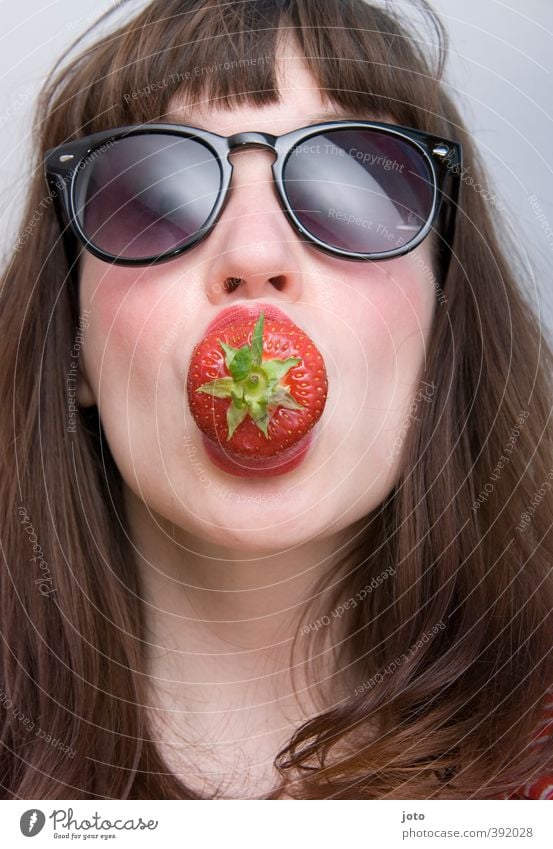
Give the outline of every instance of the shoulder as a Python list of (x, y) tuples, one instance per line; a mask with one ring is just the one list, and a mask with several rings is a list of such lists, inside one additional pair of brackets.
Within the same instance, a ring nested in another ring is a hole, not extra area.
[[(542, 774), (534, 780), (518, 788), (516, 791), (505, 798), (520, 799), (549, 800), (553, 800), (553, 764), (550, 769), (546, 774)], [(534, 746), (553, 738), (553, 690), (550, 690), (548, 696), (545, 701), (543, 719), (536, 731), (532, 744)]]

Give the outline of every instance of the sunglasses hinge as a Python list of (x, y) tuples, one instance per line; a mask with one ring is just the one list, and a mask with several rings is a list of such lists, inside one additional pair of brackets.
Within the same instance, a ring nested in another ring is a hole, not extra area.
[(438, 143), (432, 150), (432, 154), (440, 158), (440, 159), (444, 159), (448, 154), (450, 150), (449, 146), (443, 143)]

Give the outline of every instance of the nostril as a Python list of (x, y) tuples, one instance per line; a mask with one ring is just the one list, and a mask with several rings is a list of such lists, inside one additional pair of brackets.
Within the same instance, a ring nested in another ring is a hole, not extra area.
[(236, 277), (228, 277), (224, 282), (224, 286), (225, 290), (231, 292), (235, 290), (238, 286), (242, 280), (242, 278)]
[[(243, 277), (227, 277), (222, 285), (226, 292), (234, 292), (241, 282), (245, 282)], [(279, 292), (285, 287), (285, 276), (280, 275), (268, 279), (269, 281)]]

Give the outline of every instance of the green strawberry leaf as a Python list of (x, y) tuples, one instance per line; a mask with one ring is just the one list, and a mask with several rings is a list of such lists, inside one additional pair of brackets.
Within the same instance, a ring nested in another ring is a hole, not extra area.
[(231, 392), (231, 396), (236, 407), (241, 408), (246, 406), (246, 401), (244, 397), (244, 386), (234, 386)]
[(257, 412), (257, 418), (255, 418), (255, 424), (264, 434), (268, 439), (268, 434), (267, 430), (269, 422), (271, 417), (264, 404), (262, 411), (260, 408)]
[(232, 378), (228, 377), (224, 377), (212, 381), (197, 388), (196, 391), (205, 393), (215, 397), (224, 398), (232, 397), (233, 395), (234, 382)]
[(267, 376), (270, 381), (277, 381), (289, 371), (294, 366), (302, 362), (301, 358), (293, 357), (285, 360), (271, 359), (273, 360), (266, 360), (263, 364), (263, 368)]
[(300, 410), (304, 409), (304, 405), (299, 404), (294, 398), (287, 387), (279, 386), (270, 396), (268, 400), (269, 407), (281, 406), (290, 409)]
[(238, 351), (238, 349), (231, 346), (219, 339), (218, 341), (222, 347), (226, 355), (225, 359), (225, 363), (230, 372), (230, 367), (233, 360), (235, 356)]
[(258, 420), (263, 419), (266, 414), (267, 406), (267, 402), (260, 400), (252, 401), (249, 403), (250, 415), (256, 424)]
[(264, 313), (261, 312), (255, 325), (252, 337), (251, 354), (252, 356), (251, 361), (252, 365), (261, 365), (262, 361), (263, 330), (264, 318)]
[(247, 405), (241, 408), (236, 407), (234, 400), (233, 402), (229, 407), (227, 411), (227, 420), (228, 432), (227, 441), (231, 439), (236, 429), (244, 419), (248, 413)]
[(239, 381), (244, 379), (248, 376), (251, 367), (252, 355), (250, 347), (246, 345), (238, 350), (231, 363), (230, 368), (231, 373), (235, 381)]

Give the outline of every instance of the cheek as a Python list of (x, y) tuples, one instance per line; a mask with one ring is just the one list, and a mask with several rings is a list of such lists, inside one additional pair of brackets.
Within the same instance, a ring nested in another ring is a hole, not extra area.
[(386, 374), (388, 379), (393, 378), (401, 385), (406, 377), (410, 380), (424, 360), (432, 317), (432, 303), (428, 301), (424, 287), (413, 273), (405, 273), (400, 277), (398, 273), (392, 276), (376, 289), (372, 299), (373, 319), (372, 325), (365, 338), (365, 344), (375, 357), (374, 364), (382, 375)]
[(94, 379), (100, 390), (109, 391), (112, 382), (117, 382), (120, 389), (122, 379), (127, 387), (129, 382), (143, 388), (155, 381), (157, 372), (163, 356), (163, 342), (169, 335), (170, 325), (174, 324), (174, 311), (169, 310), (168, 299), (161, 298), (162, 286), (141, 269), (121, 268), (109, 268), (105, 271), (94, 266), (95, 274), (84, 274), (81, 282), (82, 304), (90, 310), (91, 317), (86, 360), (87, 373)]
[(90, 321), (84, 350), (86, 371), (93, 388), (106, 438), (122, 477), (135, 492), (150, 491), (166, 484), (165, 461), (175, 456), (182, 429), (182, 396), (175, 394), (175, 388), (183, 385), (175, 373), (178, 368), (172, 347), (181, 343), (188, 329), (184, 320), (185, 304), (176, 301), (175, 290), (171, 293), (160, 271), (139, 269), (110, 268), (106, 271), (94, 265), (94, 273), (82, 274), (81, 308), (90, 309)]
[(154, 317), (160, 293), (145, 283), (113, 274), (107, 277), (96, 291), (95, 304), (99, 330), (102, 336), (109, 340), (109, 346), (118, 352), (132, 355), (135, 350), (140, 350), (150, 337), (155, 336), (156, 324)]
[(407, 260), (402, 258), (389, 263), (382, 262), (379, 268), (372, 271), (369, 278), (351, 288), (347, 309), (352, 330), (359, 340), (360, 354), (366, 358), (362, 368), (376, 385), (395, 383), (402, 386), (411, 380), (423, 362), (431, 327), (435, 299), (431, 289)]
[(404, 257), (371, 269), (367, 277), (347, 287), (348, 297), (341, 305), (343, 326), (348, 331), (342, 336), (340, 395), (342, 400), (336, 403), (341, 434), (346, 434), (353, 462), (362, 464), (366, 478), (381, 481), (384, 496), (387, 483), (381, 478), (390, 475), (388, 483), (395, 477), (398, 467), (397, 436), (403, 432), (417, 393), (420, 379), (424, 380), (424, 366), (431, 329), (435, 298), (432, 288)]

